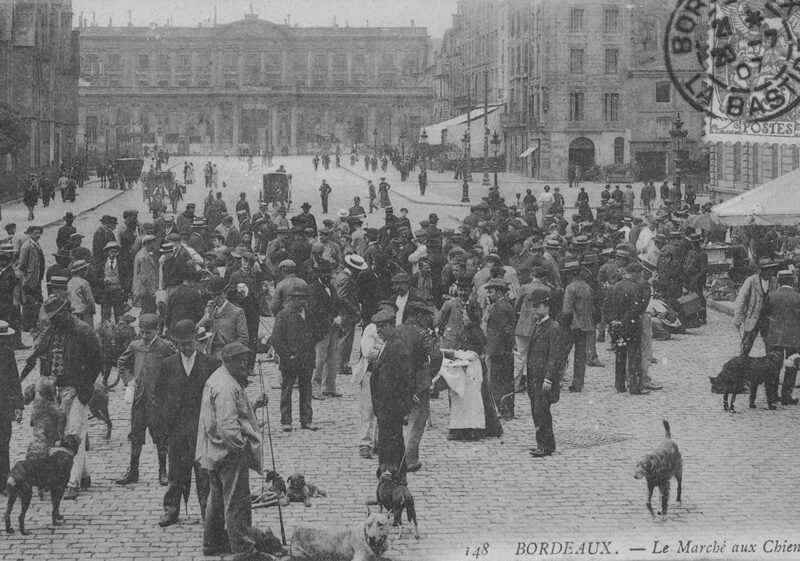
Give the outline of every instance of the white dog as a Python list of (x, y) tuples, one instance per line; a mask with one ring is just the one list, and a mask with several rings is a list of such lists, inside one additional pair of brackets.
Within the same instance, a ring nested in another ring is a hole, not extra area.
[(314, 561), (324, 561), (332, 559), (354, 561), (375, 561), (388, 549), (388, 540), (390, 522), (386, 513), (373, 513), (368, 515), (366, 521), (344, 531), (331, 531), (326, 529), (310, 527), (297, 527), (292, 536), (290, 546), (290, 555), (293, 560)]

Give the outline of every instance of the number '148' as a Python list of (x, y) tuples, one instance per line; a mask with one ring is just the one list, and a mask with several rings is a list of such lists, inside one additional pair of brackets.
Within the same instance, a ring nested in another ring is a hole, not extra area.
[(487, 542), (472, 548), (468, 546), (465, 550), (465, 556), (471, 556), (477, 559), (488, 554), (489, 545)]

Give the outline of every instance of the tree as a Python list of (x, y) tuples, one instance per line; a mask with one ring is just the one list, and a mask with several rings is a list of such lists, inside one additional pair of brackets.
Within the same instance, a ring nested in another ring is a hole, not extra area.
[(8, 154), (16, 154), (19, 150), (30, 142), (30, 136), (26, 130), (26, 128), (18, 113), (5, 103), (0, 103), (0, 156)]

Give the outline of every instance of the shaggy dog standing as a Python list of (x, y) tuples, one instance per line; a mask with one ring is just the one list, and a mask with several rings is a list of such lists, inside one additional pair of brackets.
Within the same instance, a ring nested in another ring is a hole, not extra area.
[(669, 423), (663, 419), (663, 424), (665, 428), (665, 440), (652, 452), (644, 456), (637, 464), (634, 476), (637, 479), (645, 478), (647, 482), (648, 496), (646, 505), (651, 515), (655, 516), (651, 503), (654, 487), (658, 486), (661, 496), (661, 521), (666, 520), (670, 488), (670, 479), (675, 476), (677, 483), (677, 505), (681, 506), (682, 480), (682, 458), (677, 445), (672, 441)]

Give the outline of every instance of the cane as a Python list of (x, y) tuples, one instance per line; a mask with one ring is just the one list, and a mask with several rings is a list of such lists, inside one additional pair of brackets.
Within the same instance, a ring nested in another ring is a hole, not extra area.
[[(264, 429), (264, 417), (266, 417), (266, 424), (269, 441), (273, 472), (277, 472), (275, 462), (274, 452), (271, 434), (271, 429), (269, 419), (268, 406), (268, 402), (265, 402), (262, 414), (261, 431), (262, 441), (263, 443)], [(287, 544), (284, 525), (282, 515), (282, 508), (279, 499), (277, 502), (282, 543), (285, 547)], [(258, 360), (260, 386), (261, 386), (262, 395), (266, 395), (262, 369), (262, 360)], [(264, 488), (265, 480), (262, 478), (262, 497), (264, 494)]]

